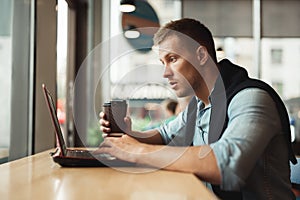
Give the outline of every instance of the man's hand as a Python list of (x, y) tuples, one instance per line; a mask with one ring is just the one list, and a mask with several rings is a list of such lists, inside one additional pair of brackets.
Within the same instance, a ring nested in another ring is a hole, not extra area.
[(94, 151), (94, 154), (105, 153), (109, 154), (121, 160), (135, 163), (141, 165), (149, 166), (160, 169), (165, 169), (175, 171), (179, 171), (183, 172), (194, 173), (202, 179), (206, 181), (210, 182), (214, 184), (221, 184), (221, 173), (218, 167), (216, 159), (213, 151), (210, 146), (206, 145), (202, 146), (197, 146), (177, 147), (165, 145), (155, 145), (147, 144), (140, 142), (134, 138), (126, 134), (121, 137), (106, 137), (98, 149)]
[[(122, 136), (124, 133), (111, 133), (110, 124), (108, 120), (106, 120), (104, 112), (100, 112), (99, 115), (100, 119), (99, 122), (100, 126), (100, 130), (103, 132), (102, 137), (104, 138), (108, 136)], [(126, 129), (125, 133), (128, 134), (131, 134), (131, 118), (127, 116), (124, 119), (124, 121), (126, 125)]]
[(103, 142), (100, 144), (99, 149), (98, 149), (93, 152), (94, 154), (103, 153), (107, 153), (119, 159), (131, 162), (137, 162), (138, 156), (140, 156), (144, 151), (147, 145), (143, 143), (141, 143), (132, 137), (128, 135), (124, 135), (120, 137), (105, 137)]
[(99, 122), (100, 126), (100, 130), (104, 133), (110, 133), (111, 129), (110, 131), (110, 125), (109, 120), (108, 122), (105, 118), (105, 114), (104, 112), (100, 112), (99, 116), (100, 118)]

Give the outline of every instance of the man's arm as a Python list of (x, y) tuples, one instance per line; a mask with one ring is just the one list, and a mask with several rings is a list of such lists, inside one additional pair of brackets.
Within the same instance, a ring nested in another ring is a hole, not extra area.
[(203, 146), (185, 147), (176, 147), (164, 145), (153, 145), (142, 143), (132, 137), (125, 135), (121, 136), (123, 137), (117, 138), (107, 137), (95, 153), (108, 153), (122, 160), (124, 160), (137, 163), (137, 164), (148, 165), (153, 167), (175, 171), (186, 172), (193, 173), (199, 177), (203, 180), (207, 181), (214, 184), (221, 184), (221, 177), (216, 160), (215, 156), (211, 148), (207, 145)]
[[(138, 156), (137, 163), (141, 163), (151, 165), (160, 168), (175, 171), (187, 172), (192, 173), (196, 175), (203, 180), (209, 182), (213, 184), (221, 184), (221, 177), (220, 173), (215, 156), (210, 146), (206, 145), (202, 146), (186, 147), (158, 146), (154, 147), (148, 145), (145, 150), (146, 154)], [(153, 152), (153, 150), (158, 153), (146, 153), (149, 152)]]
[[(118, 138), (110, 137), (106, 137), (103, 143), (101, 144), (99, 149), (94, 152), (97, 153), (107, 153), (122, 160), (133, 162), (138, 164), (147, 165), (161, 169), (193, 173), (203, 180), (216, 184), (221, 183), (221, 176), (214, 153), (208, 144), (204, 146), (184, 147), (177, 147), (160, 144), (164, 144), (162, 137), (158, 130), (154, 129), (143, 132), (131, 131), (131, 121), (129, 117), (124, 118), (128, 128), (126, 132), (127, 134)], [(109, 122), (105, 120), (104, 113), (100, 113), (100, 130), (105, 133), (110, 133)]]
[(150, 130), (144, 131), (143, 132), (131, 131), (130, 136), (134, 137), (134, 138), (140, 142), (150, 144), (162, 145), (163, 144), (163, 140), (158, 130), (154, 129)]

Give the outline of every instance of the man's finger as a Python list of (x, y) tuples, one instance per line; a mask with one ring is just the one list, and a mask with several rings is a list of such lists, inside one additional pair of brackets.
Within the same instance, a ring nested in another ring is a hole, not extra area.
[(101, 111), (99, 114), (100, 119), (101, 118), (104, 118), (104, 114), (105, 116), (104, 112)]
[(99, 121), (100, 125), (109, 126), (109, 121), (105, 120), (101, 118)]

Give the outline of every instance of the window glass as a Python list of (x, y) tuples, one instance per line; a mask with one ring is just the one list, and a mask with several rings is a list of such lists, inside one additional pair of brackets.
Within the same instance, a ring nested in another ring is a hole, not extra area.
[(300, 48), (300, 39), (294, 38), (262, 38), (261, 54), (262, 78), (269, 83), (276, 83), (281, 82), (283, 85), (282, 93), (280, 93), (281, 97), (286, 100), (292, 98), (300, 96), (300, 76), (299, 78), (300, 70), (300, 60), (298, 59), (300, 55), (299, 46)]
[(68, 5), (66, 1), (65, 0), (61, 0), (57, 2), (57, 102), (56, 107), (57, 105), (57, 111), (58, 119), (65, 137), (67, 139), (66, 130), (66, 90), (67, 86), (66, 82), (67, 76), (67, 52), (68, 54), (67, 48), (68, 42), (67, 44), (68, 38), (67, 40), (68, 28)]
[(239, 38), (229, 37), (225, 37), (223, 38), (214, 38), (215, 40), (215, 45), (217, 52), (217, 56), (218, 60), (220, 60), (224, 58), (228, 59), (232, 62), (242, 66), (247, 69), (248, 72), (250, 77), (255, 77), (256, 75), (256, 68), (254, 62), (254, 51), (251, 51), (251, 49), (254, 49), (254, 42), (253, 38)]
[(11, 110), (10, 112), (11, 104), (10, 102), (11, 98), (11, 76), (12, 64), (11, 66), (12, 60), (12, 36), (11, 32), (12, 6), (12, 1), (8, 0), (2, 0), (0, 8), (0, 28), (1, 26), (0, 33), (0, 72), (1, 70), (0, 77), (0, 103), (1, 107), (0, 112), (0, 163), (7, 161), (9, 144), (10, 142), (10, 126)]
[[(175, 0), (147, 0), (157, 14), (161, 26), (167, 22), (183, 17), (192, 17), (198, 19), (207, 25), (214, 35), (218, 59), (226, 58), (237, 64), (246, 68), (250, 77), (260, 78), (274, 87), (287, 104), (292, 117), (297, 120), (300, 116), (299, 101), (300, 86), (299, 71), (299, 62), (300, 46), (298, 38), (290, 38), (299, 36), (299, 26), (294, 26), (298, 19), (297, 14), (298, 3), (292, 0), (288, 0), (284, 6), (276, 1), (261, 1), (260, 7), (254, 6), (255, 1), (250, 0), (240, 1), (230, 0), (226, 1), (216, 0), (211, 1)], [(174, 93), (168, 89), (166, 81), (162, 76), (163, 68), (159, 61), (156, 53), (152, 51), (148, 52), (131, 51), (115, 57), (101, 78), (103, 82), (97, 83), (105, 90), (100, 90), (101, 94), (94, 95), (102, 101), (121, 98), (128, 99), (130, 116), (143, 121), (134, 120), (133, 129), (139, 129), (155, 118), (156, 114), (150, 115), (164, 98), (176, 98)], [(101, 18), (105, 30), (99, 30), (101, 37), (107, 39), (122, 36), (122, 41), (107, 52), (107, 56), (104, 60), (118, 52), (118, 47), (128, 44), (123, 36), (122, 23), (122, 14), (119, 10), (120, 0), (113, 0), (109, 1), (110, 11), (106, 9), (104, 13), (95, 10), (95, 22)], [(253, 15), (258, 9), (261, 14), (259, 22), (255, 20)], [(92, 135), (98, 138), (98, 124), (96, 124)], [(90, 27), (90, 31), (96, 30), (100, 23), (94, 23), (95, 27)], [(100, 102), (96, 109), (101, 109)], [(260, 39), (261, 33), (263, 37), (272, 37)], [(95, 38), (101, 38), (95, 33)], [(255, 30), (260, 30), (258, 35)], [(101, 1), (90, 1), (96, 3)], [(60, 92), (58, 87), (58, 97)], [(229, 12), (234, 10), (238, 12)]]
[[(150, 124), (161, 120), (161, 116), (155, 108), (159, 108), (158, 104), (165, 98), (176, 98), (175, 94), (168, 88), (166, 80), (162, 77), (163, 71), (163, 67), (159, 61), (157, 54), (153, 50), (145, 53), (137, 51), (133, 51), (120, 56), (110, 65), (111, 89), (111, 98), (114, 99), (118, 98), (129, 99), (130, 114), (133, 119), (133, 129), (139, 130)], [(171, 20), (177, 19), (181, 17), (181, 1), (177, 0), (162, 0), (160, 1), (154, 0), (147, 1), (154, 10), (158, 16), (160, 25), (162, 25)], [(115, 22), (111, 24), (111, 37), (122, 34), (121, 19), (122, 19), (120, 11), (118, 9), (120, 2), (119, 0), (111, 0), (111, 20)]]
[(262, 79), (269, 83), (279, 94), (284, 100), (289, 111), (292, 126), (295, 126), (295, 131), (296, 139), (300, 140), (300, 94), (300, 60), (298, 59), (300, 56), (300, 38), (263, 38), (261, 42), (261, 61)]

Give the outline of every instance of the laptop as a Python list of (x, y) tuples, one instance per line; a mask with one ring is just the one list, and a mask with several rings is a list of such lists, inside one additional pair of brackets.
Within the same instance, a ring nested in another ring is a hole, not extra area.
[(124, 167), (135, 166), (135, 164), (133, 163), (120, 160), (108, 154), (93, 154), (93, 151), (85, 149), (81, 149), (67, 148), (59, 123), (57, 116), (56, 109), (53, 99), (45, 84), (42, 84), (43, 91), (45, 99), (50, 115), (55, 130), (56, 144), (57, 147), (55, 152), (51, 153), (51, 155), (54, 161), (55, 162), (64, 167), (120, 167)]

